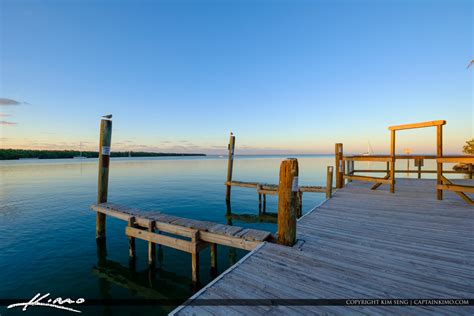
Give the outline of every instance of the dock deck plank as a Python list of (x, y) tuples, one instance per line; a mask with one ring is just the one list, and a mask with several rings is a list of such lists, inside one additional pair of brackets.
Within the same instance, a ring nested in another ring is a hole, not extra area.
[[(397, 179), (395, 195), (388, 192), (388, 186), (382, 186), (377, 191), (370, 190), (370, 183), (351, 182), (346, 187), (335, 192), (332, 198), (299, 220), (297, 226), (297, 243), (293, 248), (267, 243), (253, 251), (244, 261), (225, 272), (223, 276), (187, 301), (187, 305), (181, 306), (174, 311), (174, 315), (206, 315), (243, 314), (248, 315), (277, 314), (382, 315), (394, 314), (413, 315), (431, 315), (435, 314), (474, 315), (474, 306), (425, 306), (421, 307), (385, 306), (206, 306), (192, 305), (193, 300), (222, 298), (239, 299), (261, 298), (266, 299), (284, 298), (313, 299), (408, 298), (474, 298), (474, 207), (467, 204), (452, 192), (445, 192), (443, 201), (436, 200), (435, 180)], [(474, 185), (474, 180), (459, 180), (454, 182)]]

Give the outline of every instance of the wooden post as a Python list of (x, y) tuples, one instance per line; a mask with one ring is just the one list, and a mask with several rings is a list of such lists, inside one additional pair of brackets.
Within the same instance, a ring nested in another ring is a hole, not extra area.
[[(192, 279), (193, 283), (198, 283), (199, 281), (199, 253), (196, 249), (196, 251), (192, 253)], [(193, 235), (191, 239), (192, 242), (196, 244), (198, 242), (199, 236), (199, 231), (196, 230)]]
[(213, 273), (217, 272), (217, 244), (213, 243), (210, 246), (211, 264), (211, 272)]
[[(148, 244), (148, 262), (149, 266), (153, 266), (155, 265), (156, 249), (155, 245), (153, 242), (149, 241)], [(150, 232), (154, 232), (155, 224), (154, 220), (149, 222), (148, 231)]]
[(302, 215), (302, 204), (303, 196), (303, 192), (299, 191), (297, 193), (297, 218), (301, 217)]
[(471, 163), (472, 164), (468, 164), (468, 170), (469, 174), (468, 177), (469, 179), (473, 179), (473, 173), (472, 175), (473, 171), (473, 164)]
[[(348, 160), (346, 163), (347, 167), (346, 168), (346, 172), (348, 175), (352, 175), (353, 167), (353, 165), (354, 161)], [(348, 179), (347, 182), (348, 183), (352, 182), (352, 180), (350, 179)]]
[(266, 194), (263, 194), (263, 213), (266, 213)]
[(393, 193), (395, 192), (395, 130), (391, 130), (391, 145), (390, 150), (391, 160), (390, 179), (391, 179), (390, 188), (390, 192)]
[[(99, 157), (98, 182), (98, 190), (97, 203), (103, 203), (107, 202), (108, 190), (109, 165), (110, 163), (110, 151), (112, 131), (112, 121), (108, 119), (102, 119), (100, 126), (100, 134)], [(96, 218), (96, 240), (100, 241), (106, 238), (106, 215), (97, 211)]]
[[(443, 140), (442, 129), (442, 125), (438, 125), (440, 126), (437, 126), (437, 157), (439, 158), (443, 156)], [(440, 185), (442, 184), (442, 176), (443, 164), (441, 163), (437, 163), (437, 184)], [(436, 190), (437, 194), (437, 199), (442, 201), (443, 197), (443, 191), (439, 189)]]
[(296, 237), (296, 221), (298, 202), (298, 163), (297, 159), (292, 158), (284, 160), (281, 164), (280, 169), (278, 192), (278, 234), (277, 243), (284, 245), (291, 246), (295, 243)]
[(331, 198), (332, 194), (333, 178), (333, 166), (328, 166), (327, 169), (326, 194), (326, 199), (327, 199)]
[(343, 144), (341, 143), (336, 143), (335, 146), (335, 158), (336, 178), (336, 188), (342, 188), (344, 185), (344, 177), (343, 179), (344, 173), (344, 164), (342, 159), (343, 153)]
[(261, 184), (257, 184), (256, 189), (258, 195), (259, 205), (259, 213), (261, 213), (262, 209), (262, 194), (260, 192), (262, 188)]
[(226, 201), (230, 201), (231, 187), (232, 175), (233, 167), (233, 163), (235, 144), (235, 137), (231, 131), (228, 147), (228, 156), (227, 177), (226, 186), (227, 184), (226, 191)]
[[(128, 236), (129, 242), (129, 260), (131, 261), (135, 260), (136, 254), (135, 241), (135, 237)], [(134, 227), (135, 225), (135, 217), (130, 217), (128, 221), (128, 226), (130, 227)]]

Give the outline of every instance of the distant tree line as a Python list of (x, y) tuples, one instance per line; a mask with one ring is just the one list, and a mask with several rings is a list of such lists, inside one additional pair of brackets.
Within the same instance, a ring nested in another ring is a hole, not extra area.
[[(0, 160), (11, 160), (23, 158), (55, 159), (73, 158), (77, 156), (81, 156), (89, 158), (98, 158), (98, 152), (90, 151), (83, 151), (82, 153), (78, 151), (66, 150), (33, 150), (11, 149), (0, 149)], [(111, 152), (111, 157), (129, 157), (129, 155), (132, 157), (149, 157), (172, 156), (206, 156), (205, 154), (195, 153), (165, 153), (143, 152), (135, 152)]]

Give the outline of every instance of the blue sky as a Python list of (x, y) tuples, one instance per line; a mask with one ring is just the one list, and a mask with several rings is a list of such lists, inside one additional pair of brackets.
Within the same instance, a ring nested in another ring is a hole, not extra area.
[[(21, 1), (1, 0), (0, 97), (19, 101), (16, 105), (0, 105), (1, 143), (3, 148), (77, 148), (82, 141), (85, 149), (97, 148), (99, 119), (102, 114), (114, 113), (113, 149), (118, 150), (137, 150), (224, 153), (231, 129), (237, 136), (237, 153), (333, 153), (335, 142), (343, 142), (347, 151), (356, 153), (366, 151), (368, 140), (376, 152), (387, 153), (389, 137), (387, 126), (413, 122), (446, 119), (445, 150), (457, 154), (466, 139), (473, 136), (473, 69), (465, 69), (473, 57), (473, 5), (470, 1), (122, 1)], [(412, 148), (414, 152), (434, 153), (434, 129), (409, 131), (402, 134), (397, 149)]]

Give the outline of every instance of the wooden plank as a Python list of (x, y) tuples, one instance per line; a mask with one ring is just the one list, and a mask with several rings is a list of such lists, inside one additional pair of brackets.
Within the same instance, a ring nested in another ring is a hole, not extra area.
[(474, 186), (461, 185), (451, 184), (443, 184), (441, 185), (437, 185), (437, 189), (443, 190), (447, 190), (457, 192), (461, 192), (474, 193)]
[(252, 250), (262, 242), (253, 241), (249, 241), (241, 238), (231, 236), (223, 235), (218, 235), (214, 233), (200, 231), (200, 239), (209, 243), (215, 243), (226, 246), (247, 250)]
[(449, 156), (444, 156), (436, 159), (437, 162), (440, 163), (466, 163), (464, 164), (474, 163), (474, 156), (455, 156), (457, 157)]
[(348, 161), (369, 161), (382, 162), (391, 161), (391, 157), (389, 156), (345, 156), (344, 155), (343, 160)]
[(390, 126), (388, 129), (391, 131), (403, 130), (410, 129), (420, 128), (437, 126), (441, 126), (446, 124), (446, 120), (437, 120), (435, 121), (430, 121), (417, 123), (398, 125), (394, 126)]
[(385, 184), (389, 184), (391, 183), (391, 179), (383, 178), (379, 178), (367, 176), (344, 176), (344, 178), (348, 179), (361, 181), (368, 182), (372, 182)]
[(196, 252), (195, 248), (191, 242), (181, 239), (149, 232), (147, 231), (131, 227), (126, 227), (125, 234), (130, 237), (138, 238), (144, 240), (158, 244), (176, 249), (186, 252), (191, 253)]

